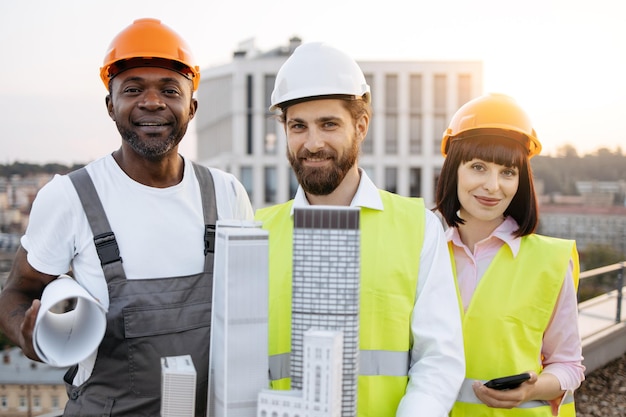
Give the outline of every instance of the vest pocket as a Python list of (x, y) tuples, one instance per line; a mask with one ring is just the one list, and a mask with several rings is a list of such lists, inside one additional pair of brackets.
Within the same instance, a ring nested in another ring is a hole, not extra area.
[(129, 339), (147, 336), (152, 336), (162, 334), (170, 334), (201, 327), (210, 326), (211, 320), (211, 302), (196, 302), (198, 303), (180, 304), (175, 304), (164, 306), (158, 306), (127, 307), (123, 309), (125, 338)]
[(191, 354), (197, 373), (197, 384), (204, 384), (207, 378), (211, 312), (211, 302), (199, 302), (201, 303), (178, 304), (163, 306), (150, 306), (125, 308), (123, 312), (125, 338), (128, 345), (128, 363), (130, 388), (134, 394), (140, 397), (160, 396), (161, 384), (161, 357)]

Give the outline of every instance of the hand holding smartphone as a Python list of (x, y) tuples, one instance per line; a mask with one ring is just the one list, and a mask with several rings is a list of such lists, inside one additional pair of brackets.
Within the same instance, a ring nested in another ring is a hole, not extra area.
[(513, 389), (519, 387), (522, 383), (530, 378), (530, 373), (522, 373), (520, 374), (514, 375), (493, 379), (488, 381), (484, 384), (486, 387), (498, 390), (506, 390)]

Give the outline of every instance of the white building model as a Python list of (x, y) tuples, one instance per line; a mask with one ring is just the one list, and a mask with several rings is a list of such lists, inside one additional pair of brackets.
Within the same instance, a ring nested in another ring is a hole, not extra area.
[[(292, 391), (264, 391), (259, 396), (258, 417), (321, 417), (334, 416), (352, 417), (356, 415), (359, 341), (358, 341), (360, 261), (360, 239), (359, 208), (344, 207), (313, 206), (294, 210), (292, 300), (292, 338), (290, 371)], [(342, 370), (341, 387), (337, 386), (332, 373), (323, 371), (328, 366), (337, 366), (329, 363), (330, 357), (311, 357), (312, 347), (307, 343), (318, 343), (320, 339), (306, 340), (311, 329), (317, 331), (324, 330), (340, 332), (342, 336)], [(337, 415), (333, 403), (336, 395), (341, 395), (341, 412)], [(327, 388), (334, 389), (332, 393), (323, 391)]]
[(258, 392), (268, 387), (268, 347), (267, 332), (268, 310), (268, 232), (261, 229), (259, 223), (240, 221), (217, 221), (215, 246), (213, 308), (209, 368), (208, 415), (212, 417), (252, 417), (256, 415)]
[(162, 376), (162, 384), (161, 417), (194, 417), (195, 409), (196, 379), (196, 370), (190, 355), (180, 355), (182, 356), (165, 357), (161, 358)]
[(316, 330), (312, 329), (304, 332), (304, 390), (283, 391), (266, 389), (259, 394), (257, 417), (341, 417), (342, 357), (343, 339), (341, 331)]

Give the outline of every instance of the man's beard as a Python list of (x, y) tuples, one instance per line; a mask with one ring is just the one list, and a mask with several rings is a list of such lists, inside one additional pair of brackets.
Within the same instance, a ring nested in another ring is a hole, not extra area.
[(157, 138), (145, 140), (140, 139), (137, 133), (123, 127), (118, 124), (117, 127), (122, 139), (129, 144), (134, 151), (148, 160), (157, 161), (178, 145), (184, 135), (186, 129), (180, 129), (177, 131), (173, 132), (163, 140), (161, 138)]
[[(322, 150), (315, 153), (311, 153), (303, 147), (295, 157), (287, 148), (287, 156), (298, 181), (303, 190), (308, 194), (317, 195), (328, 195), (334, 191), (344, 179), (347, 173), (354, 165), (358, 159), (359, 149), (359, 143), (355, 135), (352, 141), (352, 146), (346, 152), (341, 159), (337, 160), (337, 153), (333, 150)], [(309, 157), (331, 159), (331, 167), (304, 167), (301, 159)]]

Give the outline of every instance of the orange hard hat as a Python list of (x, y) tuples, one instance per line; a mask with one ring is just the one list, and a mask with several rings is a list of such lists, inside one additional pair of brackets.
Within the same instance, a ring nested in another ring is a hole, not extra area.
[(199, 67), (195, 64), (195, 60), (187, 43), (177, 33), (157, 19), (144, 18), (136, 20), (130, 25), (119, 33), (112, 41), (107, 50), (100, 72), (101, 78), (107, 90), (111, 79), (124, 70), (135, 67), (150, 66), (161, 67), (177, 71), (193, 81), (193, 91), (197, 90), (200, 79)]
[(441, 152), (445, 156), (451, 141), (472, 137), (487, 135), (504, 137), (518, 141), (527, 149), (529, 158), (540, 153), (542, 147), (532, 126), (529, 116), (517, 103), (514, 99), (504, 94), (490, 93), (474, 99), (466, 103), (454, 114), (448, 127), (444, 133), (441, 145)]

